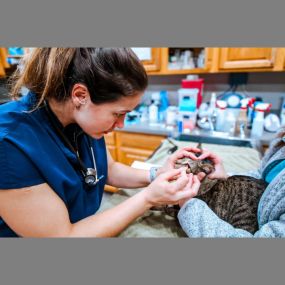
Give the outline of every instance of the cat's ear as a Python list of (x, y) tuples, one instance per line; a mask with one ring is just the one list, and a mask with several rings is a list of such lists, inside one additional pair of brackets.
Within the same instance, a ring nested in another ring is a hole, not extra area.
[(200, 141), (196, 147), (197, 148), (201, 150), (202, 152), (202, 143)]

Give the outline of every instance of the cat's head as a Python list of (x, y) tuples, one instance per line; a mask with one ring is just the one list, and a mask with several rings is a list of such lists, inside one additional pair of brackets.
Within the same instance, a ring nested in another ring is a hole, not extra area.
[(192, 173), (195, 175), (201, 172), (205, 173), (207, 175), (211, 173), (215, 170), (214, 165), (214, 164), (211, 160), (207, 159), (199, 160), (193, 160), (190, 158), (185, 157), (181, 159), (178, 159), (175, 163), (175, 168), (187, 167), (186, 168), (186, 173)]

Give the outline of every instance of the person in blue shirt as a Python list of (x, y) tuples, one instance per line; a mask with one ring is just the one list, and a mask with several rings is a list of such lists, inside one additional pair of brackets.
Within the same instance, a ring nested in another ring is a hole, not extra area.
[[(13, 84), (11, 94), (14, 100), (0, 106), (0, 237), (107, 237), (116, 236), (133, 221), (153, 206), (168, 204), (175, 204), (182, 199), (189, 199), (197, 193), (199, 186), (197, 177), (189, 176), (182, 170), (173, 169), (175, 160), (184, 156), (193, 156), (191, 147), (179, 150), (170, 157), (162, 168), (150, 171), (134, 169), (114, 161), (105, 146), (104, 134), (123, 127), (125, 115), (138, 105), (147, 86), (147, 76), (143, 66), (130, 48), (36, 48), (24, 60), (24, 64), (12, 76)], [(100, 206), (105, 183), (116, 187), (131, 188), (145, 188), (121, 204), (111, 209), (95, 214)], [(19, 95), (22, 87), (26, 87), (29, 92), (24, 96)]]

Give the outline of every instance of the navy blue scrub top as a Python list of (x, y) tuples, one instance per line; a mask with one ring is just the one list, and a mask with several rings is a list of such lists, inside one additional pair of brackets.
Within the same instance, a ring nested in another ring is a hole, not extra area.
[[(64, 202), (68, 210), (71, 223), (74, 223), (84, 218), (94, 214), (100, 206), (103, 192), (107, 177), (107, 158), (104, 138), (92, 140), (95, 157), (98, 176), (105, 175), (96, 186), (89, 186), (84, 183), (84, 178), (81, 172), (76, 154), (69, 149), (58, 135), (48, 116), (46, 109), (42, 107), (33, 112), (24, 112), (31, 110), (35, 103), (35, 94), (29, 93), (17, 101), (12, 101), (0, 106), (0, 189), (15, 189), (47, 183)], [(88, 144), (87, 137), (83, 132), (78, 138), (78, 148), (81, 159), (87, 168), (93, 168), (92, 156)], [(5, 222), (0, 216), (0, 237), (14, 237), (18, 236)], [(72, 126), (67, 126), (68, 132), (72, 132)]]

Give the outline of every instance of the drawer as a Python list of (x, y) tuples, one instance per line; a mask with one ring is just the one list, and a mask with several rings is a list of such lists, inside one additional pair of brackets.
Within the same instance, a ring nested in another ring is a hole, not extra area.
[(107, 145), (107, 147), (112, 157), (116, 162), (117, 159), (117, 150), (116, 146), (112, 145)]
[(123, 132), (118, 132), (116, 133), (117, 145), (119, 147), (126, 147), (137, 148), (146, 150), (150, 150), (152, 151), (156, 149), (166, 137), (164, 136), (154, 135), (142, 134)]
[(145, 161), (146, 160), (150, 157), (153, 152), (152, 150), (148, 150), (136, 148), (132, 148), (122, 147), (121, 149), (120, 147), (120, 152), (118, 154), (118, 161), (120, 161), (122, 163), (130, 166), (135, 160), (141, 161)]

